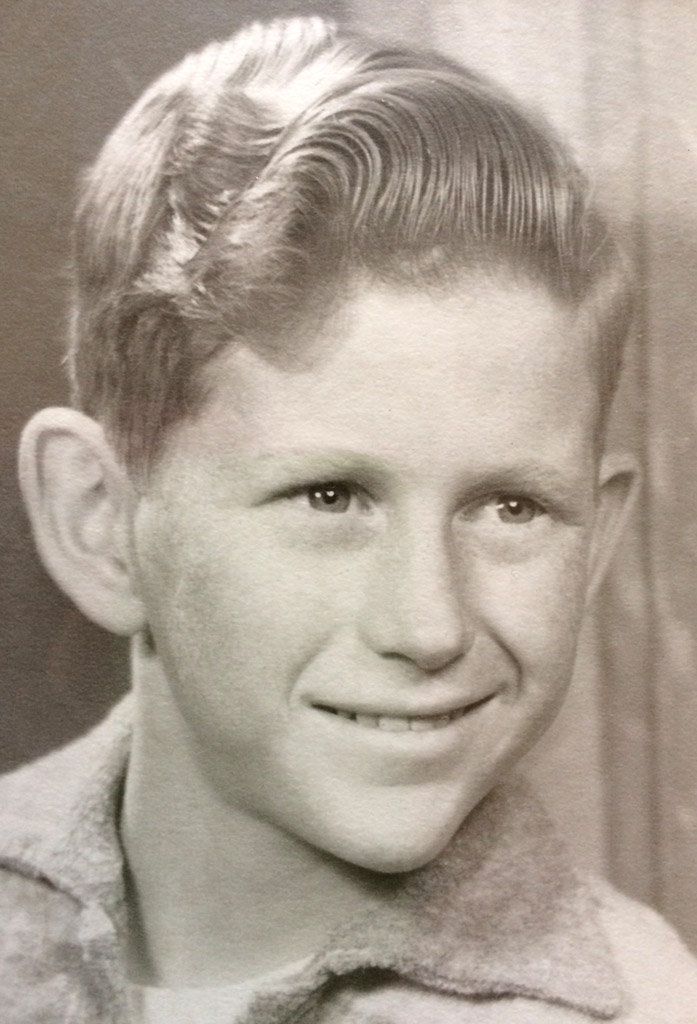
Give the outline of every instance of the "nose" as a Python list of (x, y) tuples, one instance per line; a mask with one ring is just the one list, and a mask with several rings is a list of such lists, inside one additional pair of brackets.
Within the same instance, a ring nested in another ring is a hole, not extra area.
[(407, 527), (403, 524), (383, 539), (383, 545), (372, 566), (365, 593), (361, 624), (364, 641), (381, 656), (404, 658), (425, 672), (433, 673), (446, 667), (467, 652), (472, 642), (472, 624), (465, 605), (462, 583), (462, 571), (450, 532), (439, 525), (413, 524)]

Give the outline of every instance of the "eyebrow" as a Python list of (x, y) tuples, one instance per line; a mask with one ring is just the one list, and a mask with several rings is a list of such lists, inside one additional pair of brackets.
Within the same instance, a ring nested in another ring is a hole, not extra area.
[(262, 451), (248, 457), (250, 471), (253, 476), (263, 477), (267, 470), (288, 475), (302, 471), (303, 475), (311, 475), (314, 471), (323, 475), (328, 472), (339, 476), (346, 473), (360, 473), (368, 475), (375, 475), (389, 471), (389, 463), (382, 457), (341, 448), (297, 449), (274, 451)]

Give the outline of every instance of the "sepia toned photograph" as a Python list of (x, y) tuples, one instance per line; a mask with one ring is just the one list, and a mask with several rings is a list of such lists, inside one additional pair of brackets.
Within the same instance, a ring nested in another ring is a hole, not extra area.
[(39, 1024), (697, 1024), (697, 220), (697, 3), (687, 0), (319, 0), (311, 5), (281, 0), (6, 0), (0, 11), (2, 273), (0, 544), (0, 1024)]

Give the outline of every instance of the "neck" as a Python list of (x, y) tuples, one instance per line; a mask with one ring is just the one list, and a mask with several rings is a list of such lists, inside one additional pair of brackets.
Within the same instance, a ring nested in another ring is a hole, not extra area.
[(360, 870), (312, 847), (272, 824), (224, 802), (193, 756), (187, 727), (175, 705), (158, 659), (136, 654), (134, 658), (136, 705), (133, 746), (127, 776), (121, 824), (121, 836), (128, 867), (131, 974), (141, 982), (174, 986), (232, 983), (308, 957), (321, 946), (332, 928), (365, 905), (367, 900), (391, 889), (396, 880)]

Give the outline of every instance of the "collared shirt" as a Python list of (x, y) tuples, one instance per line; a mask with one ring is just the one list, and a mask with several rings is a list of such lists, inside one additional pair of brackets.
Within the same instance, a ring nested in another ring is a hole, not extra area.
[[(253, 1002), (245, 1019), (250, 1024), (501, 1024), (534, 1024), (612, 1020), (628, 1024), (697, 1024), (697, 966), (671, 929), (654, 914), (603, 885), (582, 880), (572, 868), (544, 810), (520, 780), (498, 787), (475, 809), (444, 853), (433, 864), (404, 876), (402, 887), (385, 899), (372, 898), (360, 914), (344, 923), (292, 981)], [(127, 697), (98, 728), (79, 741), (5, 777), (0, 783), (0, 993), (4, 1024), (125, 1024), (129, 1018), (123, 939), (126, 930), (123, 856), (118, 835), (118, 812), (130, 745), (132, 709)]]

